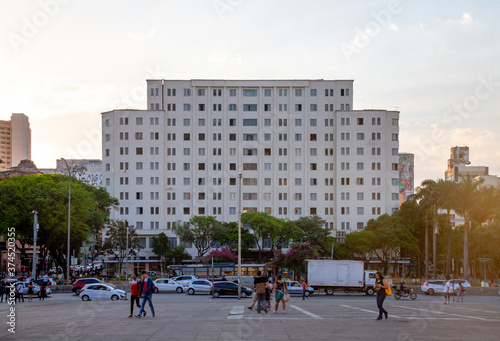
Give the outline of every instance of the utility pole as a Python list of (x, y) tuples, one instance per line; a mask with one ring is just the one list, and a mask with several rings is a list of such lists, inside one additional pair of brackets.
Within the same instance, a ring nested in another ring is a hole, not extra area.
[(70, 273), (70, 236), (71, 214), (71, 171), (69, 166), (67, 162), (64, 158), (61, 158), (65, 163), (67, 167), (68, 171), (69, 179), (68, 202), (68, 222), (67, 243), (67, 267), (66, 278), (66, 282), (69, 286), (70, 283), (69, 281), (70, 277), (69, 275)]
[(242, 215), (241, 207), (242, 203), (241, 202), (242, 198), (241, 187), (242, 179), (242, 175), (241, 173), (238, 175), (239, 179), (239, 186), (238, 195), (239, 199), (238, 230), (238, 300), (241, 300), (241, 213)]
[(38, 223), (38, 218), (37, 213), (39, 213), (35, 210), (33, 211), (34, 215), (34, 222), (33, 229), (34, 227), (33, 246), (33, 251), (32, 270), (32, 277), (35, 281), (36, 279), (36, 273), (37, 253), (37, 233), (39, 228)]

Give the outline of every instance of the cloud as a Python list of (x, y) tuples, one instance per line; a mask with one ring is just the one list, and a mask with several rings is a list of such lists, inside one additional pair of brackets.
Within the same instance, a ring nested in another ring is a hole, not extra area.
[(133, 32), (128, 32), (127, 34), (129, 37), (138, 41), (143, 41), (150, 40), (154, 38), (156, 34), (156, 29), (152, 29), (146, 33), (142, 33), (138, 32), (137, 33)]
[(472, 22), (473, 20), (470, 13), (465, 12), (465, 14), (464, 12), (460, 21), (460, 23), (465, 24), (473, 23)]
[(398, 30), (398, 26), (396, 24), (392, 23), (389, 25), (389, 29), (393, 31), (397, 31)]

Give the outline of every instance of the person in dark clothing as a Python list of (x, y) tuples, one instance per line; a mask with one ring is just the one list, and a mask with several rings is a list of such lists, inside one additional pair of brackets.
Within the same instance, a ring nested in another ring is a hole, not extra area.
[(388, 289), (389, 285), (380, 272), (376, 271), (376, 283), (374, 287), (377, 293), (377, 306), (379, 310), (379, 315), (377, 319), (378, 320), (382, 320), (382, 316), (384, 313), (386, 320), (388, 317), (388, 312), (383, 308), (383, 304), (387, 294), (386, 293), (386, 289)]
[(150, 310), (151, 308), (152, 317), (155, 317), (155, 313), (153, 304), (152, 303), (152, 296), (153, 292), (152, 287), (153, 289), (153, 283), (152, 279), (148, 277), (147, 271), (142, 271), (142, 296), (143, 300), (139, 312), (136, 316), (137, 318), (141, 318), (141, 314), (143, 313), (145, 306), (146, 302), (150, 303), (149, 304)]
[(257, 277), (254, 278), (254, 283), (257, 296), (257, 313), (260, 313), (262, 307), (267, 314), (267, 308), (264, 307), (266, 289), (268, 286), (267, 277), (263, 276), (262, 275), (261, 271), (257, 271)]

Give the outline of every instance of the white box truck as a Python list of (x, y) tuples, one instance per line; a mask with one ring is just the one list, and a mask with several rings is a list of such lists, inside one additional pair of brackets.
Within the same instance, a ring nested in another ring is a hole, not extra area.
[(373, 295), (375, 291), (373, 287), (375, 283), (375, 275), (376, 271), (364, 270), (364, 264), (362, 261), (342, 260), (306, 260), (307, 278), (307, 284), (319, 292), (322, 288), (329, 296), (333, 294), (335, 290), (342, 290), (346, 293), (352, 291), (364, 292), (368, 295)]

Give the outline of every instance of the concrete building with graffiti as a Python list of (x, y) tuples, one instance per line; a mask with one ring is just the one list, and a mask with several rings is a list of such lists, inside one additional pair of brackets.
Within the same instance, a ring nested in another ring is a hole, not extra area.
[(400, 153), (399, 156), (399, 208), (406, 201), (409, 196), (414, 194), (414, 154), (408, 153)]
[(39, 169), (40, 172), (46, 174), (68, 174), (68, 165), (71, 171), (71, 175), (77, 179), (82, 181), (90, 185), (98, 187), (102, 186), (102, 160), (96, 159), (66, 159), (67, 165), (63, 159), (56, 159), (56, 168), (52, 169)]

